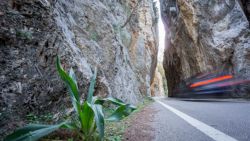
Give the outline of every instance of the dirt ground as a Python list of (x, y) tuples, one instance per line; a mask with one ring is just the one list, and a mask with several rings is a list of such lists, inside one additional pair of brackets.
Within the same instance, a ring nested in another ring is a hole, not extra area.
[(136, 113), (136, 114), (131, 121), (129, 126), (126, 130), (123, 139), (125, 141), (150, 141), (154, 140), (155, 137), (154, 136), (155, 129), (153, 128), (155, 116), (157, 112), (154, 108), (154, 104), (150, 104), (142, 109), (140, 112)]

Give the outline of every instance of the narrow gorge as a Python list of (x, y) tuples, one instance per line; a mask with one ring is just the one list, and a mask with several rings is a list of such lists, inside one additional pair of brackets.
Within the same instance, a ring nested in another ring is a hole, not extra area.
[[(27, 116), (50, 114), (55, 122), (60, 121), (66, 115), (70, 115), (73, 110), (67, 89), (58, 74), (56, 66), (56, 58), (60, 56), (62, 67), (66, 70), (75, 69), (81, 102), (87, 98), (88, 89), (96, 67), (97, 75), (94, 95), (104, 98), (109, 97), (118, 98), (128, 103), (139, 105), (148, 97), (163, 96), (173, 97), (177, 96), (176, 90), (190, 78), (200, 73), (211, 72), (215, 70), (221, 70), (237, 78), (250, 81), (250, 0), (244, 0), (1, 0), (0, 5), (0, 139), (18, 127), (29, 123)], [(235, 98), (250, 98), (250, 86), (235, 86), (229, 96)], [(159, 25), (163, 22), (163, 27)]]
[[(175, 95), (174, 91), (182, 81), (192, 76), (202, 72), (210, 72), (216, 69), (225, 70), (234, 75), (240, 78), (249, 79), (250, 77), (250, 36), (249, 23), (248, 19), (250, 10), (250, 2), (246, 0), (220, 0), (222, 1), (210, 0), (161, 0), (162, 17), (164, 22), (166, 33), (166, 46), (164, 56), (164, 65), (166, 76), (168, 83), (169, 96), (173, 96)], [(239, 89), (235, 88), (235, 90), (231, 95), (235, 97), (249, 97), (249, 87), (242, 87)]]

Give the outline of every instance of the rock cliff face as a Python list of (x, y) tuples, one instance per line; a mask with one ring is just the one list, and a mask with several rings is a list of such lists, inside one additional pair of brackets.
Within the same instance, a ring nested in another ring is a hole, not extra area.
[(55, 69), (55, 56), (60, 55), (63, 66), (68, 70), (71, 66), (76, 72), (80, 90), (84, 99), (92, 73), (94, 66), (98, 66), (98, 77), (96, 90), (96, 94), (103, 96), (109, 95), (120, 98), (128, 102), (137, 104), (144, 95), (150, 95), (150, 86), (153, 79), (154, 73), (157, 63), (157, 17), (156, 8), (151, 0), (42, 0), (2, 0), (0, 4), (0, 87), (0, 127), (1, 125), (0, 136), (6, 134), (8, 130), (21, 124), (20, 121), (25, 121), (25, 115), (30, 113), (39, 114), (44, 114), (50, 112), (55, 114), (63, 112), (66, 108), (71, 107), (66, 90)]
[[(235, 0), (222, 0), (218, 1), (214, 0), (161, 0), (162, 16), (165, 24), (166, 34), (166, 48), (164, 56), (164, 66), (168, 83), (169, 95), (173, 96), (173, 90), (178, 86), (179, 82), (199, 72), (210, 71), (217, 68), (230, 70), (229, 71), (233, 74), (239, 77), (250, 78), (250, 37), (249, 24), (246, 15), (249, 16), (246, 5), (241, 5), (241, 1)], [(242, 93), (235, 92), (234, 95), (243, 96)], [(250, 3), (243, 0), (242, 3)]]
[(162, 97), (167, 96), (168, 93), (167, 82), (165, 75), (165, 72), (163, 67), (162, 62), (158, 61), (157, 67), (155, 71), (155, 75), (153, 83), (151, 85), (151, 96)]

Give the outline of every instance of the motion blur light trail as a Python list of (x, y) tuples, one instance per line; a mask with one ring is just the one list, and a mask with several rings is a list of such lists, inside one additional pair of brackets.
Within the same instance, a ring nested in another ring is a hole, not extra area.
[(229, 80), (231, 81), (222, 82), (213, 84), (205, 85), (203, 87), (195, 89), (196, 90), (204, 90), (213, 88), (217, 88), (231, 86), (243, 84), (250, 83), (250, 80)]
[(244, 84), (244, 87), (249, 87), (250, 80), (237, 78), (234, 76), (228, 73), (228, 71), (219, 71), (218, 70), (208, 73), (200, 73), (187, 79), (180, 84), (178, 88), (173, 92), (175, 92), (177, 96), (183, 96), (205, 94), (228, 94), (231, 92), (233, 92), (234, 88), (239, 88), (243, 86), (242, 84)]
[(201, 91), (193, 92), (192, 93), (190, 92), (186, 94), (212, 94), (219, 93), (232, 92), (232, 90), (230, 89), (224, 89), (222, 90), (213, 90)]
[(223, 76), (211, 79), (199, 82), (197, 82), (191, 85), (190, 87), (192, 88), (200, 86), (205, 85), (216, 82), (225, 80), (233, 78), (233, 76), (231, 75), (226, 75), (224, 76)]

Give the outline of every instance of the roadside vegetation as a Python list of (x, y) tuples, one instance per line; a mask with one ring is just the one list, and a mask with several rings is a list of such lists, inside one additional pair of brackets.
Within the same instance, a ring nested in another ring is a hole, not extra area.
[[(65, 83), (68, 89), (71, 100), (75, 113), (75, 115), (64, 121), (60, 123), (54, 125), (34, 124), (30, 124), (24, 127), (17, 130), (13, 133), (7, 136), (3, 141), (36, 141), (42, 138), (47, 141), (48, 140), (56, 139), (60, 140), (57, 134), (65, 134), (62, 136), (66, 136), (67, 141), (79, 141), (77, 140), (86, 141), (100, 141), (104, 140), (104, 133), (108, 133), (107, 140), (119, 140), (120, 134), (116, 135), (114, 134), (118, 132), (111, 132), (116, 130), (111, 122), (115, 121), (119, 121), (128, 116), (137, 108), (130, 104), (125, 103), (119, 99), (114, 98), (110, 97), (102, 99), (94, 95), (95, 86), (97, 73), (97, 69), (95, 69), (94, 74), (91, 80), (86, 101), (81, 101), (75, 74), (72, 68), (68, 74), (62, 67), (58, 56), (56, 66), (58, 72), (61, 78)], [(31, 115), (26, 116), (32, 121), (37, 120), (43, 118), (49, 118), (47, 117), (39, 117)], [(107, 108), (104, 116), (103, 110), (105, 107), (105, 105), (110, 105), (113, 104), (113, 109)], [(123, 125), (118, 127), (125, 129), (125, 123), (124, 126), (122, 121), (121, 123)], [(105, 121), (107, 121), (109, 126), (105, 128)], [(59, 129), (62, 132), (54, 132)], [(53, 132), (55, 133), (49, 136), (47, 136)]]
[[(123, 136), (125, 132), (129, 126), (132, 126), (130, 122), (144, 107), (148, 105), (154, 101), (152, 98), (148, 97), (147, 97), (143, 99), (143, 102), (138, 105), (136, 110), (131, 114), (131, 116), (126, 117), (119, 122), (112, 122), (108, 121), (105, 128), (105, 141), (120, 141), (124, 140)], [(114, 112), (110, 109), (107, 109), (104, 113), (108, 114), (112, 112)]]

